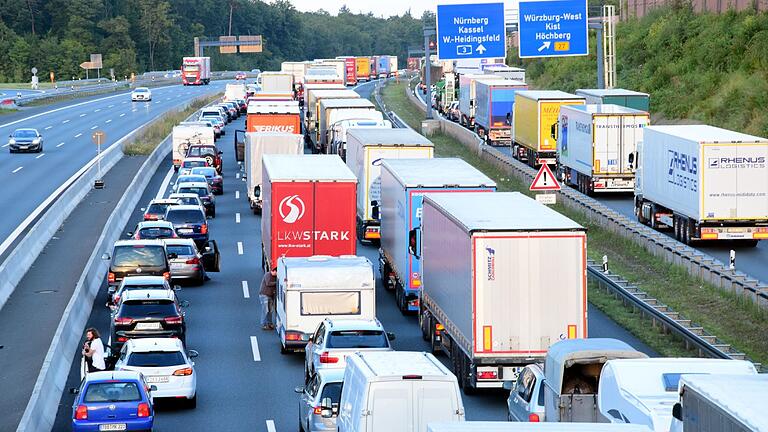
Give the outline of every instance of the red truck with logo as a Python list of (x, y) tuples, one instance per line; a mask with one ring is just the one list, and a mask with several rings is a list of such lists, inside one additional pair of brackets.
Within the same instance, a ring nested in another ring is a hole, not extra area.
[(289, 155), (265, 154), (263, 158), (262, 205), (261, 229), (262, 235), (262, 265), (265, 271), (276, 268), (278, 259), (283, 256), (292, 257), (307, 257), (315, 255), (356, 255), (356, 198), (357, 178), (337, 155)]
[(301, 134), (301, 117), (297, 101), (256, 101), (248, 103), (246, 122), (246, 132), (277, 132), (297, 134)]
[(348, 86), (353, 86), (357, 84), (356, 60), (355, 57), (342, 57), (345, 63), (345, 84)]
[(210, 57), (184, 57), (182, 63), (181, 72), (183, 85), (205, 85), (209, 84), (211, 78)]

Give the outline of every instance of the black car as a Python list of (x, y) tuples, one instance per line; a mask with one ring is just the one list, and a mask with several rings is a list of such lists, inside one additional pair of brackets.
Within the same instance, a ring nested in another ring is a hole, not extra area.
[(196, 168), (193, 168), (191, 174), (194, 175), (201, 175), (205, 176), (206, 180), (210, 186), (212, 192), (216, 195), (222, 195), (224, 191), (223, 190), (223, 178), (215, 168), (209, 167), (200, 167)]
[(43, 151), (43, 137), (36, 129), (28, 128), (21, 129), (16, 129), (9, 137), (8, 145), (10, 153), (23, 152), (21, 151), (30, 152), (35, 152), (39, 153)]
[(169, 207), (164, 217), (165, 221), (172, 223), (178, 237), (193, 239), (199, 247), (207, 243), (209, 239), (208, 225), (206, 216), (199, 206), (195, 205), (180, 205)]
[(112, 349), (118, 353), (123, 344), (130, 338), (167, 337), (179, 338), (185, 344), (186, 329), (185, 314), (182, 310), (188, 303), (177, 301), (175, 292), (171, 290), (134, 290), (123, 293), (111, 322), (111, 331)]
[(111, 296), (124, 278), (128, 276), (162, 276), (170, 281), (170, 259), (176, 258), (175, 254), (167, 254), (163, 240), (122, 240), (115, 243), (111, 254), (105, 253), (101, 259), (110, 260), (108, 276), (108, 292)]
[(204, 206), (206, 215), (215, 218), (215, 200), (213, 195), (207, 182), (204, 183), (185, 183), (176, 190), (176, 193), (194, 193), (198, 195)]

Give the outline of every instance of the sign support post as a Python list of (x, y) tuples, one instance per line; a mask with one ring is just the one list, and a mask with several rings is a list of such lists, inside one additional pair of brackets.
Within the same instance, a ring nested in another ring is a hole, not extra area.
[(97, 178), (94, 183), (94, 189), (104, 189), (104, 182), (102, 178), (101, 163), (101, 147), (102, 143), (105, 139), (106, 135), (102, 130), (98, 130), (92, 133), (92, 140), (97, 147), (97, 171), (98, 173)]

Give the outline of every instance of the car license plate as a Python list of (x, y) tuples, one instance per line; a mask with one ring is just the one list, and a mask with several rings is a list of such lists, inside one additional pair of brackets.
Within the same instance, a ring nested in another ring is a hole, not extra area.
[(30, 146), (25, 145), (22, 145), (18, 147), (23, 150), (29, 149), (27, 148)]
[(183, 234), (188, 234), (193, 232), (193, 229), (189, 228), (180, 228), (179, 230), (178, 228), (178, 233)]
[(103, 424), (99, 426), (99, 430), (102, 431), (123, 431), (127, 429), (127, 425), (124, 423), (113, 423), (111, 424)]
[(161, 328), (161, 327), (160, 323), (156, 322), (152, 322), (150, 323), (137, 323), (135, 329), (138, 330), (157, 330)]
[(169, 377), (167, 376), (149, 376), (147, 377), (146, 378), (146, 382), (151, 384), (158, 383), (165, 383), (169, 382)]
[(184, 268), (184, 264), (178, 263), (171, 263), (171, 270), (178, 269), (176, 270)]

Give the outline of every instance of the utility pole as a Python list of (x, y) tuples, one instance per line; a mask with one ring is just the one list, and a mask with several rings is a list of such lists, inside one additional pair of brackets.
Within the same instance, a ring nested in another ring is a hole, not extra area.
[(436, 28), (429, 26), (425, 23), (423, 31), (424, 35), (425, 68), (425, 73), (426, 101), (425, 99), (426, 110), (425, 119), (429, 120), (433, 119), (431, 103), (431, 75), (430, 42), (430, 37), (436, 34)]
[(230, 1), (230, 8), (229, 19), (228, 32), (228, 36), (231, 36), (232, 32), (232, 19), (234, 6), (234, 2)]

